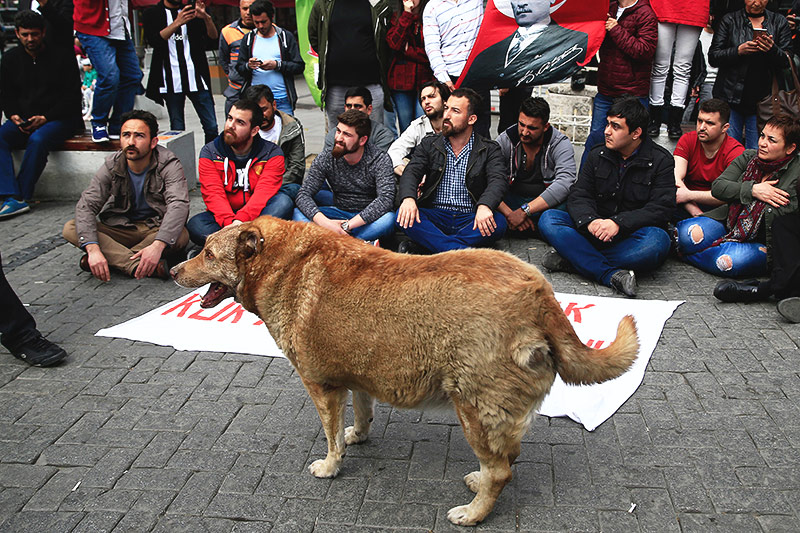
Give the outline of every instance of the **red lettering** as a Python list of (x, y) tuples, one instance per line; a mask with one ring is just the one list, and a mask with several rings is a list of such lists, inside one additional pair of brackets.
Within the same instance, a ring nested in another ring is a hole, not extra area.
[(569, 318), (570, 314), (574, 314), (574, 322), (581, 323), (582, 321), (581, 311), (589, 308), (594, 307), (595, 304), (589, 304), (580, 308), (577, 303), (571, 301), (564, 310), (565, 315)]
[(202, 308), (197, 311), (193, 314), (188, 317), (190, 319), (205, 320), (207, 321), (214, 320), (223, 313), (236, 304), (232, 302), (212, 315), (207, 317), (202, 315), (204, 309)]
[(604, 341), (596, 341), (592, 339), (590, 339), (586, 344), (589, 348), (598, 349), (600, 349), (604, 343)]
[(202, 297), (198, 294), (194, 293), (178, 304), (174, 307), (167, 310), (162, 313), (162, 316), (166, 315), (180, 308), (181, 308), (176, 317), (182, 317), (186, 314), (193, 304), (201, 301)]
[(256, 326), (262, 325), (265, 323), (261, 320), (256, 321), (253, 325)]
[(234, 317), (231, 323), (235, 324), (241, 319), (244, 313), (244, 309), (238, 304), (236, 304), (236, 307), (227, 315), (223, 317), (218, 320), (219, 322), (223, 322), (229, 318)]

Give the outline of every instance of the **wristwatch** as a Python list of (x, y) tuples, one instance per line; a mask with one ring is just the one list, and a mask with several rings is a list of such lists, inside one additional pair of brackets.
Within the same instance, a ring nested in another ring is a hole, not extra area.
[(526, 215), (529, 218), (532, 214), (530, 206), (528, 203), (523, 203), (520, 207)]
[(349, 226), (349, 220), (346, 220), (341, 223), (341, 227), (343, 230), (344, 231), (349, 234), (350, 233)]

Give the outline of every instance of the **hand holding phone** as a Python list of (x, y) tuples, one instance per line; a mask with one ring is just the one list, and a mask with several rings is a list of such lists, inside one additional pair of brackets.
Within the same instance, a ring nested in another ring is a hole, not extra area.
[(21, 128), (26, 128), (32, 125), (33, 123), (33, 119), (31, 118), (28, 119), (22, 122), (17, 126)]

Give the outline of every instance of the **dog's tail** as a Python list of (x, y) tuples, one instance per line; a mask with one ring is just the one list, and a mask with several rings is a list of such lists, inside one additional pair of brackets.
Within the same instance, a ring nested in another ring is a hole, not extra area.
[(554, 296), (545, 299), (550, 300), (549, 305), (545, 304), (540, 307), (541, 319), (550, 348), (550, 352), (558, 373), (565, 382), (571, 384), (594, 384), (618, 377), (628, 370), (637, 357), (639, 346), (637, 330), (634, 318), (630, 315), (623, 317), (618, 326), (616, 339), (606, 348), (598, 349), (590, 348), (581, 342)]

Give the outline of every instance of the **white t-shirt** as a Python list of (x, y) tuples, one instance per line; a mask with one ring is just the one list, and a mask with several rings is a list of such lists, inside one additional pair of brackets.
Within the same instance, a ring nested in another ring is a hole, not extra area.
[(619, 20), (621, 16), (624, 12), (627, 9), (634, 6), (638, 3), (638, 0), (629, 6), (621, 7), (623, 6), (618, 6), (616, 17), (616, 20)]
[(259, 129), (260, 136), (265, 140), (273, 142), (277, 145), (279, 140), (282, 129), (282, 122), (280, 118), (276, 114), (273, 126), (270, 130)]

